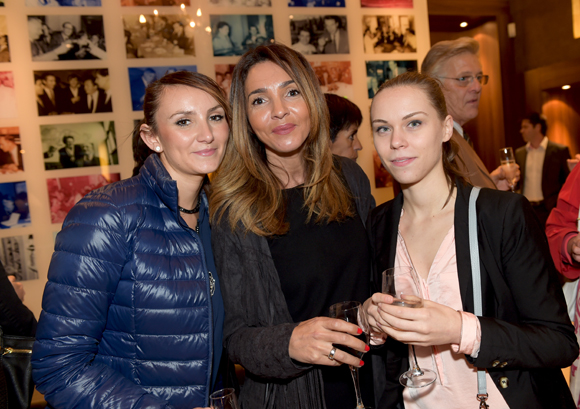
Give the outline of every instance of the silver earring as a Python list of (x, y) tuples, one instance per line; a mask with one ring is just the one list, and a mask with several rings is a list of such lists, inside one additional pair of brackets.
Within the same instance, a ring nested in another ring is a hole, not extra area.
[(156, 152), (160, 152), (161, 148), (158, 146), (156, 146), (155, 149)]

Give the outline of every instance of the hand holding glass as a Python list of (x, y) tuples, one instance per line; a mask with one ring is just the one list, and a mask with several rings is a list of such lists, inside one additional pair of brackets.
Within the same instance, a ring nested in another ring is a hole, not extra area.
[[(394, 297), (392, 305), (410, 308), (419, 308), (423, 307), (418, 279), (415, 272), (412, 267), (406, 266), (401, 266), (388, 269), (383, 272), (383, 285), (382, 292), (390, 295)], [(412, 388), (421, 388), (430, 385), (438, 378), (434, 371), (427, 369), (421, 369), (417, 361), (414, 345), (411, 345), (413, 359), (411, 363), (412, 368), (400, 376), (400, 383), (404, 386)]]
[(506, 177), (506, 180), (512, 192), (514, 192), (515, 188), (516, 180), (517, 166), (514, 155), (512, 147), (508, 147), (500, 149), (500, 161), (501, 165)]
[[(363, 334), (356, 336), (368, 345), (370, 332), (366, 320), (366, 316), (358, 313), (361, 305), (358, 301), (345, 301), (333, 305), (330, 307), (329, 316), (333, 318), (341, 319), (359, 326), (363, 330)], [(363, 403), (360, 391), (358, 368), (351, 365), (349, 365), (354, 384), (357, 403), (356, 409), (364, 409), (366, 408)], [(364, 353), (342, 345), (334, 345), (338, 348), (348, 353), (361, 359)]]
[(213, 409), (239, 409), (239, 408), (234, 388), (225, 388), (215, 392), (210, 395), (210, 407)]

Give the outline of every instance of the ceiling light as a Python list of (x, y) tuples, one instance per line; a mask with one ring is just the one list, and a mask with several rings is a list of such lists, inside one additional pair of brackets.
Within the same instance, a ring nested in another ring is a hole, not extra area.
[(460, 22), (460, 27), (464, 28), (468, 26), (468, 23), (466, 22), (462, 22), (461, 24)]
[(571, 88), (571, 86), (569, 85), (566, 85), (562, 86), (563, 91), (564, 90), (567, 90)]

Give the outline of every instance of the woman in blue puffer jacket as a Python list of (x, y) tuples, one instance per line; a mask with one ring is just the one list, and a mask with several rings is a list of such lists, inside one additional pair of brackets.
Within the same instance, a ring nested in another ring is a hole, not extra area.
[(212, 252), (205, 185), (208, 173), (215, 171), (221, 161), (229, 134), (230, 114), (225, 95), (214, 81), (198, 73), (178, 72), (165, 76), (148, 87), (145, 98), (143, 122), (134, 130), (133, 144), (137, 176), (96, 190), (85, 196), (69, 213), (58, 236), (48, 275), (33, 355), (33, 377), (38, 389), (52, 408), (190, 408), (206, 406), (215, 380), (222, 349), (223, 304)]

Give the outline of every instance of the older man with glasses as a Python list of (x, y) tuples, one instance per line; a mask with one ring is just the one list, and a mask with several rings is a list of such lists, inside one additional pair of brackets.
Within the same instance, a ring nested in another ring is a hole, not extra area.
[[(468, 179), (475, 186), (486, 187), (508, 191), (509, 187), (501, 166), (496, 169), (490, 174), (473, 148), (469, 136), (463, 131), (463, 125), (478, 115), (479, 102), (482, 88), (488, 81), (489, 76), (482, 73), (482, 67), (478, 57), (479, 45), (473, 38), (463, 37), (456, 40), (437, 42), (428, 52), (421, 66), (421, 72), (439, 80), (445, 97), (449, 114), (454, 118), (454, 132), (452, 138), (459, 146), (457, 163)], [(519, 168), (516, 176), (519, 180)]]

